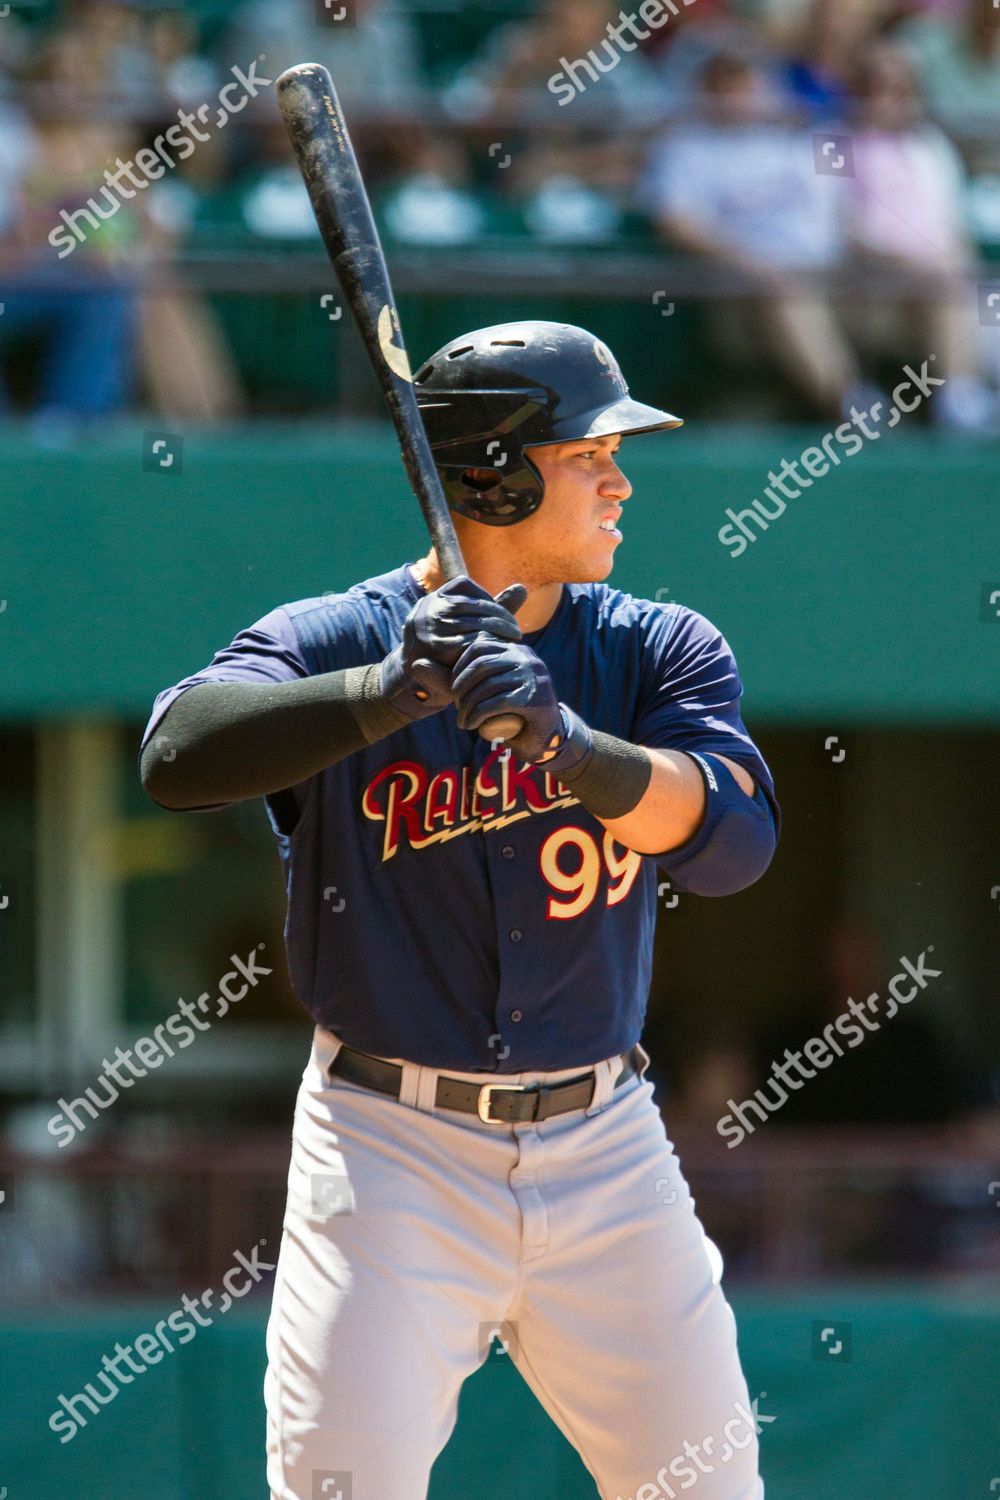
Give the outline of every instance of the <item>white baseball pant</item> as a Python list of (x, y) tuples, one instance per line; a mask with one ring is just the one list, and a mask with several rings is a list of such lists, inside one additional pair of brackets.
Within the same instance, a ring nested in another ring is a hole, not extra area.
[[(285, 1220), (267, 1335), (268, 1478), (272, 1500), (425, 1500), (432, 1465), (453, 1431), (461, 1385), (488, 1355), (491, 1332), (500, 1327), (517, 1369), (593, 1475), (601, 1500), (668, 1500), (695, 1487), (698, 1500), (761, 1500), (756, 1419), (737, 1355), (734, 1318), (719, 1285), (722, 1259), (702, 1229), (644, 1072), (612, 1091), (621, 1059), (600, 1062), (592, 1105), (537, 1124), (501, 1124), (433, 1106), (437, 1070), (406, 1063), (399, 1101), (326, 1074), (341, 1042), (318, 1027), (297, 1098)], [(503, 1075), (507, 1082), (559, 1082), (582, 1069)], [(447, 1069), (448, 1076), (487, 1080)]]

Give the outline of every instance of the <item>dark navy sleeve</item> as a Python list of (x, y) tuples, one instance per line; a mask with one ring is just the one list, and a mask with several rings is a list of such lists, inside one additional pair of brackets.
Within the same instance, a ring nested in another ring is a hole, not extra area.
[(154, 701), (150, 717), (142, 738), (140, 752), (155, 733), (169, 707), (183, 692), (201, 683), (231, 681), (283, 682), (309, 675), (292, 621), (285, 608), (276, 608), (246, 629), (238, 633), (228, 647), (217, 652), (207, 666), (159, 693)]
[(724, 636), (705, 616), (682, 606), (671, 604), (664, 606), (651, 605), (646, 621), (639, 698), (631, 737), (633, 743), (651, 748), (723, 754), (747, 770), (764, 792), (774, 817), (776, 833), (780, 833), (780, 817), (771, 770), (747, 731), (739, 710), (743, 689), (734, 656)]

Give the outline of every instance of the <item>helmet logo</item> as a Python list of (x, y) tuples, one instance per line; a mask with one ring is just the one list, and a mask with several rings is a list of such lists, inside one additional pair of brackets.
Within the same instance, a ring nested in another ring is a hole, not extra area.
[(603, 342), (595, 339), (593, 346), (593, 351), (598, 362), (605, 367), (604, 373), (622, 389), (626, 389), (623, 375), (615, 357)]
[(401, 332), (395, 310), (387, 303), (382, 309), (378, 318), (377, 331), (380, 348), (387, 365), (397, 376), (410, 383), (413, 379), (406, 351), (393, 342), (394, 334)]

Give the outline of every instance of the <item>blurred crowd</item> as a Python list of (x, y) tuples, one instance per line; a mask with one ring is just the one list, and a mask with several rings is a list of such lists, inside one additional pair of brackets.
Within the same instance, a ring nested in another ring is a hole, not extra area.
[[(1000, 7), (989, 0), (648, 0), (633, 10), (608, 0), (546, 0), (444, 9), (428, 0), (254, 0), (173, 7), (150, 0), (75, 0), (58, 11), (13, 3), (0, 25), (0, 412), (27, 412), (46, 434), (139, 406), (180, 422), (218, 421), (246, 414), (249, 396), (214, 302), (192, 273), (207, 227), (226, 217), (234, 289), (239, 287), (239, 256), (254, 248), (319, 243), (269, 83), (223, 118), (218, 103), (233, 76), (273, 78), (296, 61), (322, 61), (336, 80), (388, 241), (428, 250), (518, 241), (526, 250), (632, 248), (663, 257), (665, 297), (673, 275), (704, 311), (704, 337), (721, 374), (767, 366), (812, 418), (833, 422), (881, 398), (880, 372), (931, 359), (944, 384), (927, 404), (926, 419), (947, 429), (999, 431), (1000, 299), (989, 302), (990, 257), (1000, 257)], [(184, 118), (203, 121), (190, 148), (133, 190), (103, 188), (110, 167), (142, 160)], [(53, 239), (71, 216), (87, 233)]]

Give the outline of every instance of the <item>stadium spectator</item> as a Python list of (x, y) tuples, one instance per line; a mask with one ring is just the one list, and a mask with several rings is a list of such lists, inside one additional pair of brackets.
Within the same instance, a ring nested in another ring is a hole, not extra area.
[[(222, 71), (260, 56), (267, 77), (276, 80), (285, 69), (305, 61), (316, 61), (329, 69), (346, 114), (366, 182), (376, 193), (381, 183), (399, 176), (408, 157), (411, 131), (421, 132), (426, 118), (423, 73), (417, 27), (406, 9), (386, 0), (328, 0), (325, 9), (317, 11), (318, 0), (242, 0), (215, 51)], [(289, 153), (287, 133), (268, 89), (242, 116), (253, 127), (235, 137), (243, 153), (236, 165), (241, 182), (245, 180), (245, 221), (258, 235), (311, 238), (316, 227), (299, 173)], [(317, 19), (320, 13), (331, 18), (325, 24)]]
[[(139, 141), (130, 126), (99, 119), (65, 117), (65, 113), (36, 120), (29, 136), (22, 121), (22, 151), (7, 189), (15, 210), (0, 227), (3, 317), (0, 323), (1, 355), (12, 340), (27, 333), (41, 339), (43, 351), (36, 397), (36, 426), (40, 436), (53, 436), (77, 420), (108, 415), (122, 409), (133, 387), (137, 301), (118, 273), (135, 250), (140, 233), (136, 217), (121, 212), (102, 223), (76, 250), (71, 259), (60, 264), (46, 240), (62, 209), (75, 210), (92, 194), (106, 163), (131, 157)], [(65, 107), (77, 87), (94, 87), (79, 34), (68, 30), (56, 33), (40, 53), (34, 75), (49, 106)], [(0, 411), (10, 410), (10, 400), (5, 384), (0, 383)]]
[(71, 110), (88, 112), (101, 119), (121, 121), (139, 129), (176, 104), (199, 103), (210, 96), (217, 84), (216, 71), (210, 59), (199, 52), (198, 24), (185, 12), (168, 4), (159, 9), (136, 4), (131, 0), (76, 0), (45, 40), (72, 47), (77, 62), (72, 75), (60, 78), (51, 96)]
[(72, 77), (65, 73), (60, 81), (62, 98), (72, 107), (87, 106), (105, 117), (134, 122), (148, 108), (160, 85), (154, 58), (147, 44), (147, 17), (140, 7), (117, 0), (79, 0), (70, 8), (57, 33), (58, 42), (72, 46), (78, 62)]
[(780, 83), (777, 57), (761, 26), (752, 25), (743, 5), (738, 15), (733, 13), (726, 0), (698, 0), (689, 6), (680, 5), (676, 13), (644, 43), (644, 54), (654, 67), (662, 94), (663, 111), (670, 117), (686, 116), (701, 103), (701, 84), (705, 69), (711, 59), (721, 53), (739, 54), (756, 62), (761, 89), (769, 96), (776, 96)]
[(734, 343), (749, 344), (758, 360), (762, 347), (822, 419), (839, 418), (858, 396), (858, 366), (823, 281), (842, 258), (843, 242), (839, 219), (839, 181), (816, 171), (811, 136), (767, 117), (768, 96), (761, 70), (745, 57), (720, 53), (707, 64), (702, 78), (703, 106), (700, 119), (668, 131), (656, 145), (640, 192), (648, 212), (669, 246), (700, 258), (716, 288), (743, 287), (742, 295), (709, 302), (709, 325), (723, 353), (731, 354)]
[[(222, 186), (230, 169), (236, 136), (229, 130), (209, 133), (209, 140), (198, 142), (198, 149), (165, 179), (152, 185), (144, 205), (146, 212), (145, 254), (150, 269), (155, 267), (157, 287), (142, 297), (140, 321), (140, 355), (143, 386), (155, 410), (171, 420), (194, 422), (228, 420), (245, 414), (246, 401), (236, 363), (215, 313), (206, 298), (176, 285), (170, 274), (170, 265), (189, 237), (201, 201)], [(171, 126), (178, 108), (194, 109), (215, 98), (222, 79), (213, 61), (199, 51), (198, 23), (183, 10), (163, 9), (149, 14), (143, 38), (150, 68), (156, 80), (155, 109), (145, 104), (147, 140)], [(248, 68), (253, 55), (240, 61)]]
[(536, 16), (498, 27), (443, 93), (445, 108), (464, 123), (490, 121), (488, 135), (500, 136), (508, 168), (501, 179), (494, 167), (501, 157), (490, 148), (489, 187), (520, 203), (526, 225), (539, 239), (584, 242), (609, 239), (615, 233), (637, 169), (638, 151), (635, 137), (622, 127), (638, 125), (659, 113), (662, 98), (654, 72), (631, 35), (617, 41), (607, 31), (619, 18), (620, 7), (607, 0), (544, 0)]
[(812, 0), (796, 34), (789, 38), (786, 57), (781, 70), (781, 77), (792, 104), (811, 118), (823, 122), (846, 112), (851, 77), (862, 44), (871, 33), (872, 15), (866, 0)]
[(174, 104), (195, 105), (208, 98), (220, 81), (218, 71), (213, 61), (201, 51), (197, 21), (188, 13), (178, 8), (152, 12), (148, 22), (147, 45), (160, 86), (166, 97)]
[(932, 114), (950, 134), (961, 140), (968, 134), (981, 133), (984, 138), (976, 148), (969, 144), (975, 158), (992, 163), (995, 170), (1000, 164), (1000, 9), (988, 0), (964, 0), (964, 8), (956, 15), (931, 8), (907, 23), (899, 33), (910, 51)]
[(548, 120), (566, 124), (565, 112), (593, 91), (588, 104), (608, 121), (637, 118), (658, 105), (655, 77), (640, 48), (638, 39), (625, 32), (617, 42), (607, 29), (618, 20), (620, 7), (607, 0), (544, 0), (535, 16), (510, 22), (492, 32), (481, 49), (460, 72), (445, 94), (446, 103), (456, 115), (472, 120), (513, 106), (528, 109), (542, 126)]
[[(14, 340), (38, 345), (42, 357), (35, 389), (17, 393), (33, 410), (33, 425), (42, 440), (56, 440), (74, 424), (114, 415), (132, 403), (142, 385), (159, 414), (181, 420), (213, 420), (238, 414), (244, 403), (229, 351), (203, 298), (173, 286), (165, 268), (187, 229), (176, 209), (182, 194), (178, 181), (167, 179), (124, 201), (101, 195), (104, 169), (116, 161), (131, 162), (147, 137), (132, 114), (169, 108), (169, 95), (155, 82), (167, 57), (186, 54), (163, 44), (161, 58), (134, 59), (154, 33), (134, 31), (123, 6), (87, 4), (72, 21), (49, 35), (28, 78), (37, 115), (29, 143), (21, 151), (15, 190), (8, 175), (8, 198), (16, 190), (18, 210), (5, 229), (0, 211), (3, 316), (0, 355)], [(49, 239), (63, 211), (74, 216), (93, 198), (106, 212), (79, 215), (83, 236), (66, 258)], [(152, 90), (142, 104), (133, 92), (119, 97), (130, 57)], [(133, 280), (143, 272), (158, 281), (155, 289), (140, 297)], [(11, 411), (11, 393), (0, 385), (0, 410)], [(9, 140), (0, 150), (0, 161), (18, 160)]]
[(187, 236), (193, 216), (187, 199), (176, 190), (180, 185), (165, 181), (150, 189), (142, 255), (147, 271), (155, 273), (155, 285), (144, 292), (140, 304), (138, 347), (142, 385), (148, 401), (157, 413), (172, 420), (196, 423), (229, 420), (245, 415), (246, 398), (235, 360), (212, 306), (202, 294), (178, 285), (170, 269)]
[[(916, 79), (906, 52), (897, 42), (885, 41), (872, 45), (854, 73), (856, 112), (852, 134), (853, 176), (845, 180), (846, 227), (859, 287), (852, 309), (856, 338), (897, 346), (901, 358), (919, 361), (932, 356), (935, 376), (947, 378), (930, 403), (930, 418), (941, 425), (972, 430), (992, 427), (997, 419), (997, 403), (985, 380), (983, 345), (973, 278), (977, 259), (967, 228), (964, 198), (965, 172), (960, 156), (939, 128), (926, 121)], [(894, 280), (886, 284), (883, 273), (892, 273)]]
[(222, 72), (263, 54), (268, 77), (275, 78), (288, 68), (304, 61), (315, 61), (329, 68), (345, 110), (415, 109), (422, 80), (417, 32), (406, 10), (385, 0), (348, 0), (328, 4), (329, 24), (318, 24), (316, 0), (242, 0), (217, 52)]
[[(158, 131), (176, 122), (177, 107), (196, 108), (212, 100), (221, 82), (211, 60), (199, 52), (198, 27), (191, 17), (178, 9), (150, 10), (117, 0), (76, 0), (69, 19), (53, 33), (56, 47), (71, 48), (74, 61), (72, 76), (64, 77), (52, 94), (57, 106), (73, 114), (107, 122), (119, 122), (143, 140), (152, 142)], [(182, 169), (185, 179), (213, 186), (225, 169), (229, 137), (211, 132)], [(39, 97), (40, 106), (47, 109), (53, 100)]]

